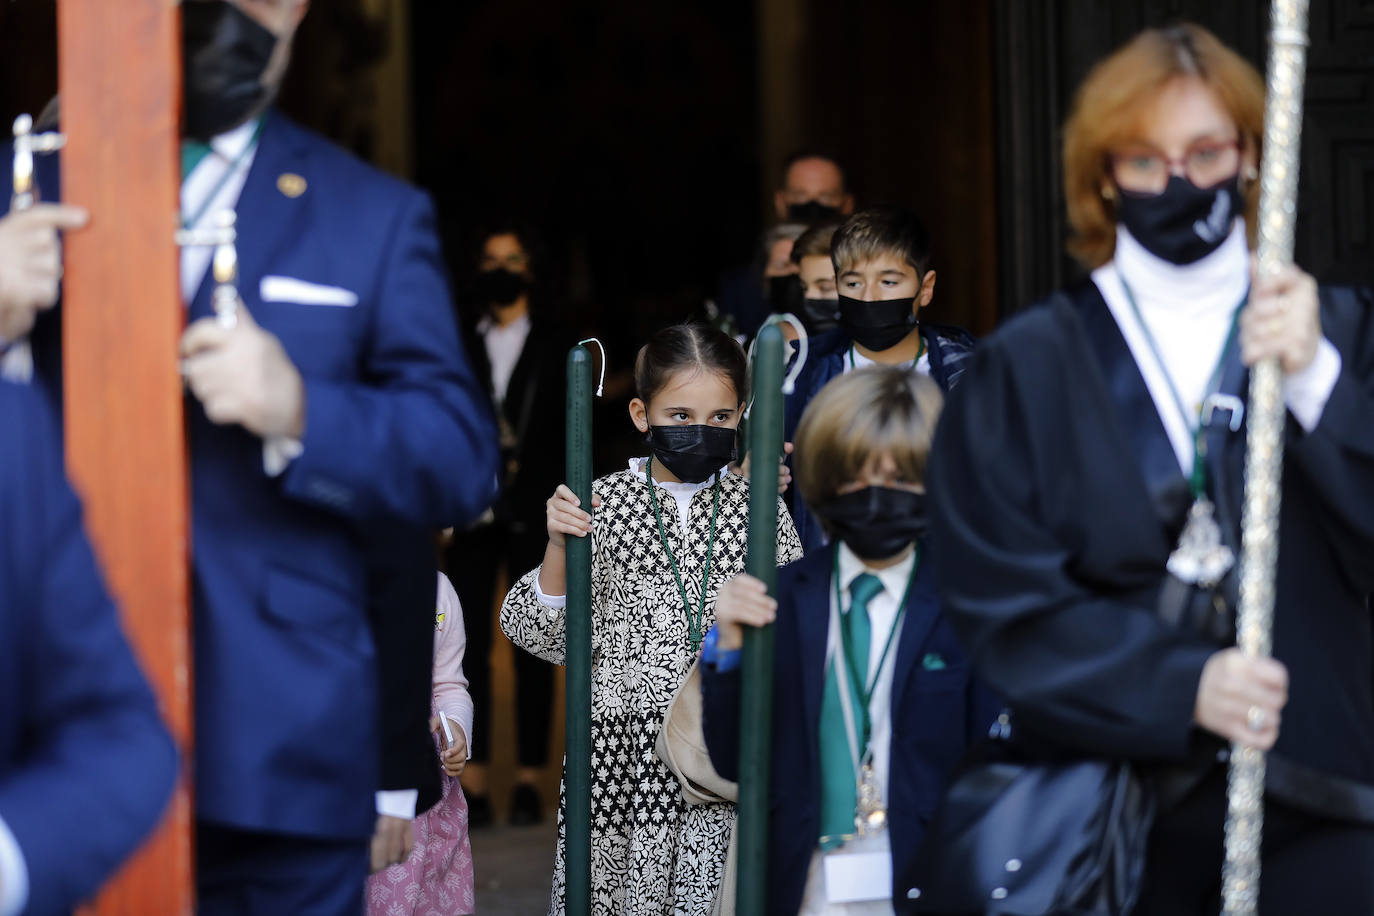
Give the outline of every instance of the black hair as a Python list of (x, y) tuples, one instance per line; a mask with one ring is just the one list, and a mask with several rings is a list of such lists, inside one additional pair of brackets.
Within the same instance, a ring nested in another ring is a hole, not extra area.
[(784, 182), (788, 172), (793, 166), (802, 161), (813, 159), (823, 160), (830, 163), (839, 171), (841, 178), (841, 185), (846, 192), (850, 191), (848, 171), (840, 160), (830, 152), (816, 147), (804, 147), (794, 151), (785, 158), (782, 165), (782, 175)]
[(684, 369), (701, 368), (722, 376), (731, 383), (740, 402), (747, 400), (747, 358), (740, 344), (727, 333), (710, 325), (699, 323), (684, 323), (668, 327), (654, 334), (640, 350), (635, 361), (634, 375), (637, 396), (646, 403), (666, 387), (673, 375)]
[(884, 254), (894, 254), (916, 269), (918, 280), (923, 279), (931, 264), (931, 239), (926, 227), (914, 212), (900, 207), (876, 207), (863, 210), (847, 218), (832, 237), (831, 254), (837, 277), (861, 263), (871, 260)]
[(530, 274), (537, 279), (544, 265), (544, 252), (541, 237), (530, 223), (520, 218), (511, 216), (504, 216), (482, 224), (480, 231), (476, 238), (474, 262), (480, 259), (485, 245), (491, 238), (502, 235), (511, 235), (515, 237), (527, 258)]

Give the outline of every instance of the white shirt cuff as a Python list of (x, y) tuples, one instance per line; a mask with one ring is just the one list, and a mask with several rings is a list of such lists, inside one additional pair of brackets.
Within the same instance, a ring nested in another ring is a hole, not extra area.
[(407, 820), (415, 819), (418, 802), (418, 789), (407, 789), (405, 790), (380, 790), (376, 792), (375, 799), (377, 814)]
[(536, 571), (534, 578), (534, 588), (538, 602), (545, 607), (555, 610), (563, 610), (566, 606), (566, 595), (552, 596), (545, 594), (540, 585), (539, 577), (540, 572)]
[(270, 477), (278, 477), (283, 473), (292, 461), (303, 453), (303, 443), (299, 440), (283, 437), (272, 437), (265, 440), (263, 446), (263, 464), (265, 473)]
[(1284, 377), (1283, 388), (1286, 406), (1305, 431), (1310, 433), (1319, 424), (1322, 414), (1342, 369), (1342, 361), (1339, 351), (1324, 336), (1319, 342), (1317, 352), (1311, 363), (1303, 370)]
[(17, 916), (24, 908), (28, 901), (29, 891), (29, 880), (25, 859), (16, 839), (2, 818), (0, 818), (0, 916)]

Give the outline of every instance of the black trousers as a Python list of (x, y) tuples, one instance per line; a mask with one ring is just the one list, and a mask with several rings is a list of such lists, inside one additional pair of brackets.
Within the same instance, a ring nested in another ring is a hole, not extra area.
[[(472, 761), (485, 764), (490, 758), (490, 725), (492, 710), (491, 667), (490, 660), (496, 626), (495, 587), (500, 568), (506, 567), (511, 583), (541, 563), (547, 541), (545, 529), (515, 533), (503, 524), (497, 523), (457, 533), (446, 555), (446, 572), (463, 606), (467, 638), (464, 668), (475, 707)], [(553, 694), (553, 666), (516, 647), (514, 654), (517, 746), (518, 766), (541, 767), (548, 763)]]
[[(1261, 916), (1352, 916), (1374, 913), (1374, 827), (1343, 823), (1317, 818), (1270, 799), (1266, 800), (1259, 909)], [(1225, 811), (1225, 771), (1220, 767), (1178, 806), (1160, 815), (1150, 838), (1145, 887), (1134, 916), (1214, 916), (1219, 912)]]
[(329, 840), (240, 830), (197, 821), (196, 829), (197, 913), (201, 916), (358, 916), (363, 913), (365, 883), (370, 869), (368, 840)]

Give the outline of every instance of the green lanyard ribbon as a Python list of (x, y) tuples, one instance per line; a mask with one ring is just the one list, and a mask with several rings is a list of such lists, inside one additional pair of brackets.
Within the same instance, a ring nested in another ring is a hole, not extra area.
[[(662, 546), (667, 556), (683, 605), (688, 627), (691, 651), (694, 656), (699, 650), (703, 638), (702, 625), (716, 536), (721, 487), (720, 472), (716, 472), (713, 488), (712, 511), (708, 537), (706, 558), (698, 604), (694, 614), (675, 558), (668, 540), (652, 475), (652, 454), (645, 463), (645, 475), (650, 499)], [(684, 541), (687, 534), (684, 530)]]
[[(858, 755), (861, 759), (866, 755), (871, 736), (872, 726), (870, 708), (871, 699), (885, 666), (906, 611), (907, 601), (919, 567), (920, 559), (919, 546), (912, 546), (915, 553), (912, 569), (877, 666), (870, 680), (864, 678), (857, 669), (854, 661), (853, 640), (849, 626), (842, 620), (840, 629), (845, 667), (850, 684), (857, 697), (861, 715), (862, 731)], [(834, 548), (833, 579), (837, 609), (844, 607), (840, 586), (840, 550), (838, 542)]]
[(1226, 363), (1236, 339), (1240, 312), (1249, 295), (1248, 291), (1233, 311), (1228, 333), (1206, 387), (1202, 401), (1195, 414), (1188, 410), (1163, 358), (1156, 341), (1145, 321), (1133, 292), (1123, 277), (1121, 281), (1129, 305), (1148, 347), (1164, 378), (1175, 405), (1192, 434), (1194, 442), (1193, 465), (1189, 480), (1190, 490), (1195, 501), (1206, 499), (1207, 483), (1205, 426), (1202, 417), (1207, 401), (1219, 391)]

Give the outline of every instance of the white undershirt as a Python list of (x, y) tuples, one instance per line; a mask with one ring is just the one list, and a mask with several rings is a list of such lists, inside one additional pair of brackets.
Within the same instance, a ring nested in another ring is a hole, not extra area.
[[(851, 345), (843, 362), (843, 375), (856, 369), (877, 366), (894, 365), (879, 363), (870, 359), (858, 352), (857, 347)], [(921, 353), (912, 366), (919, 373), (929, 376), (931, 371), (928, 348), (923, 348)]]
[[(1191, 265), (1175, 265), (1148, 252), (1124, 226), (1118, 226), (1115, 258), (1092, 272), (1092, 278), (1111, 311), (1138, 366), (1184, 473), (1191, 471), (1195, 451), (1191, 428), (1230, 328), (1233, 313), (1249, 287), (1249, 256), (1244, 222), (1238, 219), (1226, 241), (1214, 252)], [(1284, 390), (1286, 405), (1307, 432), (1316, 427), (1342, 367), (1339, 352), (1323, 337), (1316, 357), (1304, 371), (1285, 377)], [(1123, 280), (1128, 286), (1181, 398), (1193, 415), (1185, 419), (1177, 407), (1168, 382), (1130, 306)]]
[[(871, 570), (842, 542), (839, 547), (839, 589), (845, 603), (844, 613), (848, 612), (850, 584), (861, 574), (867, 572), (877, 576), (883, 584), (883, 590), (873, 597), (868, 604), (871, 630), (867, 679), (873, 678), (891, 633), (894, 642), (870, 698), (872, 763), (877, 786), (885, 805), (888, 800), (892, 731), (890, 711), (899, 632), (892, 632), (916, 559), (914, 552), (901, 562), (884, 570)], [(876, 916), (894, 913), (891, 899), (858, 903), (831, 904), (827, 901), (823, 863), (826, 855), (849, 855), (859, 853), (881, 853), (890, 856), (890, 838), (886, 830), (876, 835), (855, 839), (828, 853), (817, 850), (813, 855), (799, 916)], [(832, 632), (827, 642), (827, 658), (838, 658), (842, 648)], [(830, 580), (830, 605), (832, 615), (835, 610), (835, 582)]]
[(478, 323), (476, 330), (482, 336), (491, 369), (491, 382), (496, 403), (503, 403), (507, 394), (511, 377), (522, 353), (531, 328), (531, 319), (526, 312), (505, 325), (499, 325), (488, 315)]

